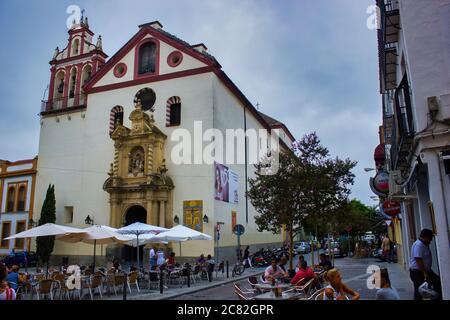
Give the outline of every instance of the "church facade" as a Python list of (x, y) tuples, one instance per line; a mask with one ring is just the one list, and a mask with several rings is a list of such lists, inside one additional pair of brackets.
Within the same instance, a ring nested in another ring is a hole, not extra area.
[[(247, 142), (243, 148), (237, 143), (230, 149), (223, 150), (224, 160), (229, 151), (245, 153), (245, 163), (230, 163), (220, 160), (212, 163), (200, 157), (208, 142), (183, 141), (188, 137), (201, 136), (211, 128), (224, 133), (228, 130), (266, 130), (270, 137), (258, 137), (257, 144), (269, 144), (271, 133), (278, 128), (281, 148), (289, 148), (294, 138), (284, 124), (258, 111), (223, 71), (215, 58), (209, 54), (204, 44), (191, 45), (165, 31), (158, 21), (141, 25), (137, 33), (117, 52), (110, 58), (103, 52), (101, 36), (95, 41), (86, 19), (82, 19), (69, 30), (68, 46), (62, 50), (56, 49), (52, 60), (48, 101), (42, 103), (36, 190), (33, 219), (37, 221), (48, 184), (55, 184), (57, 223), (84, 228), (84, 220), (88, 215), (94, 219), (94, 223), (119, 227), (138, 221), (169, 228), (179, 223), (211, 235), (214, 240), (183, 242), (182, 256), (193, 257), (202, 253), (220, 255), (220, 259), (235, 255), (237, 240), (231, 229), (236, 224), (243, 224), (246, 229), (241, 241), (242, 245), (250, 244), (253, 248), (282, 243), (283, 236), (258, 231), (253, 219), (257, 213), (246, 198), (246, 179), (254, 176), (255, 167), (247, 159)], [(56, 241), (54, 255), (91, 256), (92, 246), (80, 244), (67, 244)], [(178, 256), (178, 245), (168, 244)], [(220, 143), (212, 138), (209, 144)], [(180, 152), (180, 140), (185, 148)], [(176, 157), (191, 161), (180, 162)]]

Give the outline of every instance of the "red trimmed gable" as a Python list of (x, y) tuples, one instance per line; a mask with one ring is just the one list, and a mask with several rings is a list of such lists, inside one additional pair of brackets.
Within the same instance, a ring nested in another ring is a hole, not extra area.
[[(128, 55), (131, 54), (134, 56), (134, 63), (128, 66), (128, 72), (133, 73), (133, 78), (128, 81), (124, 80), (123, 85), (128, 86), (132, 86), (147, 80), (150, 82), (157, 81), (157, 78), (180, 72), (175, 70), (164, 74), (159, 74), (159, 67), (162, 63), (166, 63), (166, 57), (160, 56), (160, 47), (162, 44), (170, 46), (179, 51), (183, 54), (192, 58), (207, 66), (202, 66), (201, 69), (215, 67), (221, 67), (219, 63), (212, 57), (203, 52), (199, 52), (193, 47), (161, 29), (156, 29), (148, 24), (144, 24), (136, 34), (113, 56), (101, 68), (89, 81), (84, 88), (87, 93), (98, 92), (97, 84), (107, 74), (113, 72), (117, 64)], [(157, 43), (156, 62), (156, 68), (155, 73), (147, 75), (137, 75), (138, 58), (137, 53), (139, 46), (150, 41)], [(107, 90), (110, 86), (115, 87), (118, 85), (117, 81), (111, 84), (100, 86)], [(183, 73), (190, 70), (182, 70)], [(196, 70), (200, 68), (192, 68)]]

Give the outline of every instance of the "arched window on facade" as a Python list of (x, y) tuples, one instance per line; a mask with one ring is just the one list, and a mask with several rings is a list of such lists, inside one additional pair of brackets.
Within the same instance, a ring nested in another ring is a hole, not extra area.
[(72, 48), (72, 56), (78, 55), (80, 50), (80, 42), (78, 38), (77, 38), (73, 41)]
[(118, 124), (123, 125), (123, 107), (121, 106), (116, 106), (111, 109), (109, 123), (109, 134), (111, 135), (114, 131), (116, 128)]
[(138, 74), (154, 73), (155, 72), (156, 60), (156, 45), (154, 42), (150, 41), (141, 45), (139, 49), (138, 68)]
[(6, 211), (9, 212), (13, 212), (15, 208), (15, 199), (16, 191), (15, 187), (11, 187), (8, 189), (7, 200), (7, 204)]
[(181, 100), (178, 96), (173, 96), (167, 100), (166, 107), (166, 126), (177, 126), (181, 124)]
[(17, 210), (20, 211), (25, 211), (26, 199), (26, 188), (25, 186), (21, 186), (19, 189), (18, 196), (18, 203)]
[(92, 66), (89, 64), (87, 64), (83, 67), (82, 74), (81, 83), (83, 87), (88, 81), (89, 81), (92, 75)]
[(59, 70), (61, 71), (58, 71), (55, 77), (54, 88), (54, 94), (53, 96), (55, 99), (62, 98), (64, 92), (64, 88), (65, 82), (64, 84), (65, 75), (65, 71), (63, 70)]
[(131, 151), (129, 155), (129, 168), (128, 173), (136, 175), (140, 173), (144, 173), (145, 163), (145, 153), (143, 148), (139, 146), (138, 147), (134, 147)]

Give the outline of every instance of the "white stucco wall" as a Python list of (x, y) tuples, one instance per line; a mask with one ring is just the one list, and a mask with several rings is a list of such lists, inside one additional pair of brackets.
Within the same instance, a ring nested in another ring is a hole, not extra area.
[[(400, 5), (401, 27), (398, 48), (398, 59), (397, 63), (400, 67), (402, 54), (405, 56), (413, 99), (413, 110), (415, 121), (415, 131), (419, 132), (427, 127), (428, 111), (427, 97), (444, 95), (450, 93), (450, 35), (449, 31), (450, 11), (450, 0), (429, 1), (401, 0)], [(401, 81), (401, 70), (398, 66), (397, 82)]]
[[(246, 220), (245, 183), (245, 164), (231, 164), (223, 163), (239, 175), (239, 184), (238, 188), (239, 198), (239, 204), (233, 204), (215, 200), (215, 215), (216, 221), (221, 221), (226, 223), (221, 228), (221, 235), (220, 246), (229, 246), (236, 245), (237, 241), (236, 236), (231, 233), (232, 217), (232, 210), (237, 211), (237, 223), (245, 226), (246, 230), (245, 234), (241, 238), (241, 244), (249, 244), (278, 242), (282, 241), (280, 235), (273, 235), (267, 232), (258, 232), (254, 222), (254, 218), (257, 213), (248, 200), (248, 224)], [(226, 129), (231, 129), (244, 128), (243, 107), (241, 103), (236, 99), (217, 77), (214, 78), (214, 127), (222, 131), (224, 138)], [(263, 127), (247, 109), (246, 117), (247, 121), (247, 129), (263, 129)], [(255, 167), (249, 163), (247, 169), (249, 178), (255, 177), (254, 173)], [(226, 157), (226, 147), (224, 150), (224, 157)]]

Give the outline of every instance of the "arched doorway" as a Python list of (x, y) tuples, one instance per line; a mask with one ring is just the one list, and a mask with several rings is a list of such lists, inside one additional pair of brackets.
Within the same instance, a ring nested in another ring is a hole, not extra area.
[[(125, 226), (132, 224), (136, 222), (147, 223), (147, 212), (145, 208), (139, 205), (134, 205), (128, 209), (125, 215)], [(137, 255), (136, 257), (137, 252), (136, 248), (131, 246), (124, 246), (124, 252), (123, 257), (125, 261), (129, 262), (133, 261), (137, 261)], [(143, 246), (139, 246), (139, 258), (142, 263), (143, 260)]]

